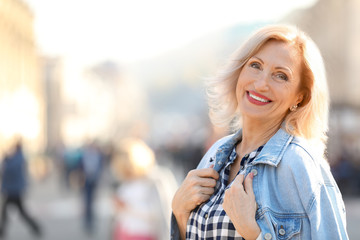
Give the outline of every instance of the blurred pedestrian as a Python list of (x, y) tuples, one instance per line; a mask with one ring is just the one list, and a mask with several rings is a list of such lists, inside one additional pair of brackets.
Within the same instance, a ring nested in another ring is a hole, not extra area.
[(176, 181), (172, 173), (167, 169), (157, 165), (153, 151), (142, 141), (138, 139), (126, 139), (121, 141), (115, 150), (112, 162), (112, 169), (115, 175), (120, 180), (120, 185), (116, 191), (114, 198), (114, 202), (116, 211), (113, 235), (113, 240), (153, 240), (168, 239), (169, 233), (169, 221), (171, 213), (171, 198), (177, 187)]
[(64, 149), (62, 157), (63, 164), (62, 167), (65, 186), (67, 190), (80, 187), (79, 186), (80, 180), (80, 176), (82, 160), (82, 149), (78, 147), (68, 147)]
[(91, 141), (83, 147), (82, 152), (81, 166), (84, 179), (83, 190), (84, 212), (84, 228), (87, 233), (92, 234), (94, 230), (95, 226), (94, 221), (95, 221), (94, 210), (95, 195), (99, 182), (103, 166), (102, 154), (98, 146), (95, 141)]
[(23, 152), (21, 139), (17, 139), (13, 147), (5, 156), (2, 163), (1, 174), (1, 178), (2, 182), (1, 185), (2, 201), (1, 208), (0, 231), (0, 236), (3, 237), (6, 235), (6, 229), (8, 221), (8, 209), (11, 204), (18, 209), (21, 216), (29, 226), (34, 234), (36, 236), (41, 237), (41, 230), (39, 225), (29, 214), (26, 208), (24, 202), (25, 194), (27, 187), (27, 166), (25, 157)]

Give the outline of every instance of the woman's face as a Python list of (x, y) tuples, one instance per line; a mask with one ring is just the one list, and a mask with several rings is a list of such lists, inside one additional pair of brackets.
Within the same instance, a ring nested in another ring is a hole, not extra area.
[(270, 40), (253, 56), (246, 62), (241, 71), (237, 82), (236, 97), (237, 95), (238, 105), (243, 117), (248, 117), (251, 119), (270, 121), (282, 121), (291, 106), (300, 103), (303, 97), (299, 92), (301, 62), (301, 58), (295, 49), (288, 44), (280, 41)]

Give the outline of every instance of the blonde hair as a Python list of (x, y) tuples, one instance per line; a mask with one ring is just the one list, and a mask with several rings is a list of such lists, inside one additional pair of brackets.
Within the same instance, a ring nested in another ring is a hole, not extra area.
[(299, 90), (304, 96), (302, 101), (298, 106), (297, 110), (292, 112), (289, 110), (284, 120), (284, 129), (289, 133), (293, 135), (302, 137), (317, 142), (325, 151), (325, 146), (327, 139), (328, 124), (329, 98), (325, 69), (321, 54), (317, 46), (304, 32), (294, 26), (284, 25), (270, 25), (259, 29), (249, 37), (239, 49), (234, 52), (227, 64), (218, 73), (215, 77), (209, 79), (207, 83), (207, 92), (209, 108), (209, 115), (211, 120), (214, 124), (222, 127), (226, 126), (233, 130), (238, 130), (241, 126), (241, 117), (238, 111), (236, 92), (236, 88), (238, 77), (245, 63), (265, 45), (268, 41), (273, 40), (284, 42), (295, 48), (302, 59), (301, 64), (301, 81)]
[(124, 180), (141, 177), (147, 175), (155, 164), (155, 156), (153, 150), (143, 141), (139, 139), (133, 138), (127, 138), (120, 141), (115, 149), (113, 158), (112, 159), (112, 169), (117, 177)]

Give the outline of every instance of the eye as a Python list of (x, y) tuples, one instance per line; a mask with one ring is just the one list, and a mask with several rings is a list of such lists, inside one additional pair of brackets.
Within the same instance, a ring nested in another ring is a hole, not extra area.
[(288, 76), (286, 74), (282, 73), (276, 73), (275, 76), (278, 80), (279, 79), (286, 81), (288, 80)]
[(252, 62), (248, 65), (252, 68), (259, 69), (261, 69), (261, 64), (257, 62)]

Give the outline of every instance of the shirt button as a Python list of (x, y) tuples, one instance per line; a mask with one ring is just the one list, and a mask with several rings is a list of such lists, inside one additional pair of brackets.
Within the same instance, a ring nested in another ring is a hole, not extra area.
[(249, 155), (250, 154), (245, 154), (244, 156), (246, 159)]
[(251, 171), (255, 177), (258, 173), (258, 171), (256, 169), (252, 169)]
[(283, 234), (284, 236), (286, 232), (285, 231), (282, 227), (279, 231), (279, 234), (283, 236)]
[(268, 240), (272, 239), (272, 235), (270, 233), (266, 233), (264, 236), (265, 239)]
[(220, 161), (216, 162), (220, 165), (222, 164), (222, 161)]
[(208, 218), (208, 214), (205, 214), (204, 218), (207, 219)]

